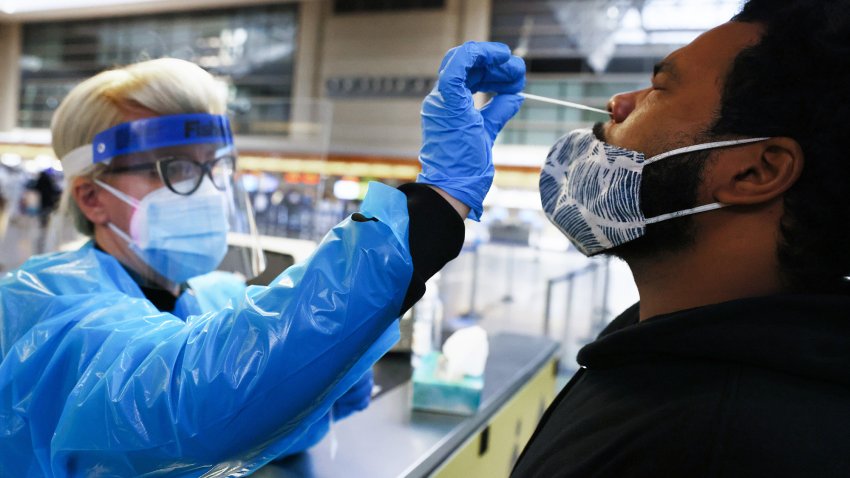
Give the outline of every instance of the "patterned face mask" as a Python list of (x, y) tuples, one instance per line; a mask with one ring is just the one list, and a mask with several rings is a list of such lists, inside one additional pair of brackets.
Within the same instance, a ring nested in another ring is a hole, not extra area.
[(597, 139), (590, 128), (569, 132), (553, 146), (542, 169), (539, 183), (542, 206), (547, 217), (585, 256), (592, 256), (643, 236), (647, 225), (675, 218), (726, 207), (718, 202), (645, 219), (640, 206), (640, 191), (643, 168), (647, 165), (671, 156), (697, 151), (757, 142), (769, 138), (754, 138), (706, 143), (677, 149), (646, 159), (642, 153), (610, 145)]

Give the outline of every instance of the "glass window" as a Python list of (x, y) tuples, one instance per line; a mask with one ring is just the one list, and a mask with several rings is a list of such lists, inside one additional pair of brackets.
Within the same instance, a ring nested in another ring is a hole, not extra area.
[[(597, 113), (553, 105), (532, 100), (526, 100), (516, 117), (508, 123), (500, 137), (499, 144), (516, 144), (551, 145), (563, 134), (575, 128), (588, 127), (597, 121), (605, 121), (605, 117)], [(528, 77), (525, 92), (556, 99), (561, 99), (598, 108), (604, 109), (610, 97), (616, 93), (644, 88), (648, 85), (648, 75), (631, 75), (615, 78), (610, 75), (563, 75), (560, 79)]]
[(599, 73), (628, 73), (651, 72), (653, 64), (669, 52), (689, 42), (703, 31), (726, 21), (739, 11), (742, 1), (738, 0), (500, 0), (492, 2), (491, 39), (519, 49), (528, 61), (529, 71), (535, 73), (551, 72), (570, 73), (590, 72)]
[(235, 131), (241, 134), (287, 134), (285, 124), (289, 121), (294, 60), (297, 34), (297, 4), (284, 4), (241, 8), (61, 22), (30, 23), (23, 26), (19, 126), (25, 128), (47, 128), (54, 110), (70, 89), (82, 80), (108, 68), (153, 58), (172, 57), (192, 61), (230, 85), (229, 105)]

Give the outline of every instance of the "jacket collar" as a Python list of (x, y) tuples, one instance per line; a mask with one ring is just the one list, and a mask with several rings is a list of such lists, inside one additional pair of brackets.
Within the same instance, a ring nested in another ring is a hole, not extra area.
[(591, 369), (646, 361), (669, 360), (695, 360), (720, 361), (765, 368), (796, 375), (850, 383), (850, 297), (842, 295), (777, 295), (737, 300), (662, 315), (638, 322), (639, 304), (635, 304), (616, 319), (602, 332), (597, 340), (579, 351), (578, 363)]

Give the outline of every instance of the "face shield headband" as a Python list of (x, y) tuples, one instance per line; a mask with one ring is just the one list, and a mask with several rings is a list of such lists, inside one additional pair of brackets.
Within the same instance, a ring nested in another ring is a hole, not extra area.
[(115, 157), (167, 147), (212, 143), (232, 147), (233, 141), (230, 125), (226, 116), (200, 113), (154, 117), (137, 120), (120, 124), (97, 134), (94, 138), (92, 144), (87, 144), (73, 150), (61, 159), (66, 178), (74, 177), (93, 164), (107, 163)]

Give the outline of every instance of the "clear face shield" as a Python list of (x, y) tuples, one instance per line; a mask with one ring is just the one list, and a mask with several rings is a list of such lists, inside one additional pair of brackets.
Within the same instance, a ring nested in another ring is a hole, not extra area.
[(66, 177), (72, 178), (94, 163), (106, 165), (94, 177), (94, 183), (129, 206), (130, 216), (126, 221), (114, 220), (106, 225), (127, 245), (132, 257), (127, 265), (144, 280), (170, 286), (218, 269), (239, 274), (247, 280), (259, 275), (265, 267), (265, 259), (260, 247), (250, 201), (236, 173), (237, 157), (228, 120), (225, 116), (205, 114), (185, 114), (138, 120), (118, 125), (96, 135), (92, 144), (74, 150), (62, 160)]

